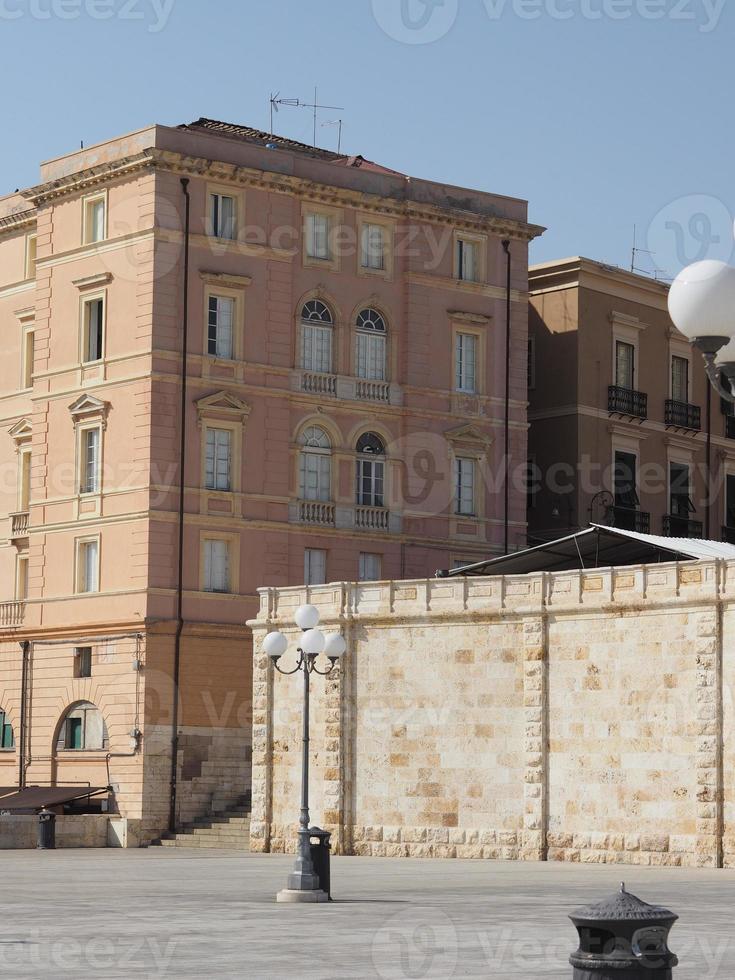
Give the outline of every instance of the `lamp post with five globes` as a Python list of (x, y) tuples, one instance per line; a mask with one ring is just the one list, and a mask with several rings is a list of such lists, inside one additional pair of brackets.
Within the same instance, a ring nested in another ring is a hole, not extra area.
[[(283, 670), (278, 663), (288, 648), (288, 639), (282, 632), (271, 632), (265, 638), (262, 648), (280, 674), (289, 675), (302, 671), (304, 680), (301, 805), (296, 858), (293, 870), (289, 876), (287, 888), (278, 893), (277, 900), (283, 902), (326, 902), (328, 897), (322, 888), (311, 858), (309, 800), (309, 740), (310, 676), (315, 673), (326, 677), (332, 672), (347, 647), (341, 634), (334, 634), (326, 637), (318, 628), (320, 617), (318, 609), (312, 605), (305, 605), (298, 608), (294, 616), (295, 624), (304, 631), (297, 650), (298, 660), (293, 670)], [(318, 656), (323, 653), (329, 661), (329, 666), (322, 670), (317, 665)]]

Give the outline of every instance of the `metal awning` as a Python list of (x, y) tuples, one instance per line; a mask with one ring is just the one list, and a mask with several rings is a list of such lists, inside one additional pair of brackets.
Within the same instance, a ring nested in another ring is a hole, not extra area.
[(15, 787), (11, 788), (7, 796), (0, 788), (0, 812), (38, 811), (46, 807), (53, 807), (109, 792), (110, 787), (93, 787), (76, 785), (78, 786), (65, 786), (45, 787), (33, 786), (22, 789)]
[(593, 525), (577, 533), (528, 549), (482, 562), (439, 573), (440, 577), (523, 574), (544, 571), (559, 571), (653, 563), (712, 559), (717, 558), (735, 560), (735, 546), (722, 542), (664, 537), (599, 525)]

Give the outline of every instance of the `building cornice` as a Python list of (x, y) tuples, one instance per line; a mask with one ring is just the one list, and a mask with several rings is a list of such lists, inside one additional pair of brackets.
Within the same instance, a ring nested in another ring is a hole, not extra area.
[(149, 149), (134, 155), (69, 174), (57, 179), (20, 191), (24, 198), (39, 207), (52, 201), (99, 185), (114, 179), (152, 168), (156, 163), (157, 150)]
[(13, 213), (0, 218), (0, 234), (7, 232), (20, 230), (36, 225), (37, 213), (36, 208), (31, 208)]
[(529, 287), (531, 296), (573, 288), (586, 288), (619, 298), (626, 299), (659, 309), (666, 310), (669, 287), (667, 283), (621, 268), (581, 257), (575, 257), (529, 267)]

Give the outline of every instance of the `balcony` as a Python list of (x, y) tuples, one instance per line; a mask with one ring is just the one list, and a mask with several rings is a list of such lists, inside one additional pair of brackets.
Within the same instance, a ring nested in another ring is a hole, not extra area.
[(336, 509), (335, 504), (329, 502), (309, 501), (299, 501), (298, 506), (299, 522), (305, 524), (323, 526), (334, 527), (336, 523)]
[(699, 406), (695, 406), (690, 404), (672, 400), (665, 401), (665, 426), (697, 431), (701, 430), (701, 410)]
[(389, 531), (389, 512), (386, 508), (358, 505), (355, 508), (355, 527), (359, 529), (377, 531)]
[(726, 543), (735, 544), (735, 527), (722, 526), (722, 541)]
[(308, 393), (332, 397), (336, 397), (337, 389), (337, 379), (336, 375), (304, 371), (302, 374), (301, 384), (302, 390)]
[(356, 385), (355, 392), (357, 400), (365, 400), (381, 402), (386, 404), (390, 404), (390, 384), (387, 382), (356, 379)]
[(641, 511), (637, 509), (618, 506), (614, 506), (611, 510), (610, 514), (612, 526), (620, 529), (643, 533), (650, 533), (650, 513)]
[(663, 519), (663, 536), (683, 538), (698, 539), (703, 539), (703, 523), (699, 521), (690, 520), (686, 518), (673, 515), (666, 515)]
[(29, 525), (29, 511), (24, 511), (10, 514), (11, 529), (10, 534), (11, 540), (27, 537)]
[(25, 602), (17, 600), (0, 603), (0, 628), (18, 626), (24, 622)]
[(647, 401), (648, 395), (645, 393), (622, 387), (611, 385), (608, 391), (608, 413), (622, 415), (643, 420), (648, 419)]
[(727, 415), (725, 419), (725, 434), (727, 438), (731, 439), (735, 439), (735, 416), (731, 416)]

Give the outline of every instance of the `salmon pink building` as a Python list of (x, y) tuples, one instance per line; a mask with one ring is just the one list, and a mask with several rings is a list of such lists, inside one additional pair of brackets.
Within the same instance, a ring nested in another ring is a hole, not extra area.
[[(432, 576), (436, 569), (487, 557), (526, 541), (525, 491), (517, 478), (527, 460), (527, 246), (540, 229), (528, 224), (525, 201), (411, 178), (358, 157), (343, 156), (242, 127), (203, 119), (179, 128), (155, 126), (46, 162), (37, 185), (0, 199), (0, 319), (4, 339), (0, 375), (0, 584), (0, 807), (32, 785), (102, 791), (82, 804), (110, 813), (115, 843), (134, 844), (246, 798), (250, 788), (252, 657), (245, 622), (259, 610), (257, 587)], [(506, 303), (511, 307), (508, 429), (510, 487), (505, 504)]]

